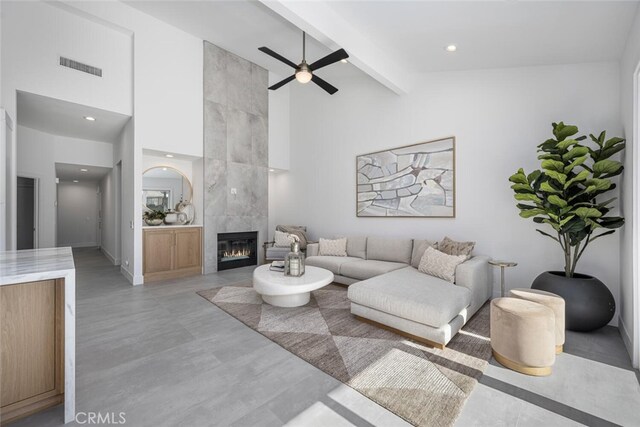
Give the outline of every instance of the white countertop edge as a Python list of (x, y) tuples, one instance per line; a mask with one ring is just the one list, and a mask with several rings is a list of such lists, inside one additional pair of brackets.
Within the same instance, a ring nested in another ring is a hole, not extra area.
[(31, 282), (69, 277), (71, 274), (75, 275), (75, 269), (64, 269), (62, 270), (53, 270), (42, 272), (25, 273), (9, 275), (0, 277), (0, 286), (11, 285)]

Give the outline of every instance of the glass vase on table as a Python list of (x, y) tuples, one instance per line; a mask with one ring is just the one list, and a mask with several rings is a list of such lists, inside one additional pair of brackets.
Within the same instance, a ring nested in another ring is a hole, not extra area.
[(289, 276), (298, 277), (303, 275), (305, 271), (305, 256), (300, 250), (298, 241), (291, 244), (291, 252), (287, 254), (285, 258), (285, 262), (284, 275)]

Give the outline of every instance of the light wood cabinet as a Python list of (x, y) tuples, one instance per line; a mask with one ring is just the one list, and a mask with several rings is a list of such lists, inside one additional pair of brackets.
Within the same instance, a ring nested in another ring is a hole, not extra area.
[(145, 283), (161, 280), (202, 274), (202, 228), (185, 226), (173, 228), (144, 228), (143, 249), (144, 253), (143, 262), (144, 279)]
[(1, 327), (0, 346), (0, 372), (2, 373), (0, 385), (0, 417), (2, 425), (64, 401), (64, 279), (51, 280), (0, 286), (0, 323)]

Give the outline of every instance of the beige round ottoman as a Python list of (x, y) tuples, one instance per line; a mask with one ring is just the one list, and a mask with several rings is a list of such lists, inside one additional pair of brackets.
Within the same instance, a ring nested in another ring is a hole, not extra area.
[(518, 298), (541, 304), (550, 308), (554, 311), (555, 318), (556, 354), (562, 353), (565, 340), (565, 300), (561, 297), (555, 294), (541, 290), (522, 288), (518, 288), (516, 289), (512, 289), (509, 293), (510, 297)]
[(499, 363), (508, 368), (524, 374), (538, 376), (546, 376), (551, 374), (551, 367), (555, 361), (555, 318), (553, 310), (543, 305), (522, 299), (505, 297), (492, 300), (490, 308), (490, 333), (493, 356)]

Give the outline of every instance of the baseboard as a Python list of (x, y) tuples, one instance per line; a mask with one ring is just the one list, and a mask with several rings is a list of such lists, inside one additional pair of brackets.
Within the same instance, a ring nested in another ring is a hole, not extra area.
[(99, 245), (95, 242), (76, 242), (72, 243), (65, 244), (62, 246), (69, 246), (73, 248), (77, 248), (94, 247), (98, 247)]
[(120, 265), (120, 260), (114, 257), (108, 250), (103, 247), (100, 248), (101, 251), (110, 262), (114, 265)]
[(622, 317), (619, 315), (618, 327), (620, 334), (631, 359), (633, 359), (633, 341), (624, 322)]

